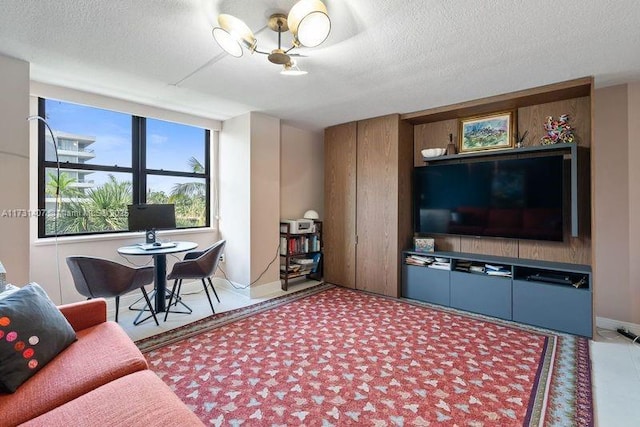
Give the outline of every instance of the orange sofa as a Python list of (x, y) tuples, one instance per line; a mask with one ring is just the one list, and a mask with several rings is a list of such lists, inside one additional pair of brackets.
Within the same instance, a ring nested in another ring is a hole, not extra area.
[(75, 425), (136, 426), (162, 425), (167, 426), (203, 426), (201, 422), (175, 394), (150, 370), (143, 355), (118, 324), (106, 320), (106, 302), (102, 298), (58, 307), (75, 330), (78, 339), (11, 394), (0, 394), (0, 426), (71, 426)]

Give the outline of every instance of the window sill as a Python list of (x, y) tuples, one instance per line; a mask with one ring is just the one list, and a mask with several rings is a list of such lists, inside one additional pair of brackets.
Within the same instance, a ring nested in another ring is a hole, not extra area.
[[(33, 243), (34, 246), (45, 246), (65, 244), (90, 243), (94, 243), (98, 241), (129, 241), (133, 239), (138, 240), (144, 240), (144, 232), (122, 232), (124, 233), (100, 234), (76, 236), (65, 236), (41, 238), (36, 239)], [(173, 240), (177, 236), (200, 234), (206, 234), (216, 232), (218, 228), (210, 227), (203, 228), (167, 230), (158, 231), (157, 235), (159, 240), (169, 238)]]

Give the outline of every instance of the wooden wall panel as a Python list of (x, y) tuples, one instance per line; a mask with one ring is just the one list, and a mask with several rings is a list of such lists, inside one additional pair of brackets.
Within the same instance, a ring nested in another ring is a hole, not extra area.
[(385, 116), (383, 117), (359, 121), (357, 133), (357, 208), (356, 219), (358, 239), (356, 253), (356, 288), (384, 295), (397, 296), (398, 281), (397, 274), (399, 263), (396, 246), (398, 237), (398, 202), (397, 198), (398, 180), (398, 136), (399, 116)]
[[(473, 253), (591, 265), (591, 250), (589, 202), (580, 194), (580, 236), (576, 238), (567, 234), (563, 243), (552, 242), (521, 240), (473, 238), (452, 236), (448, 237), (436, 236), (436, 250)], [(538, 146), (545, 133), (543, 125), (548, 115), (557, 118), (563, 114), (569, 114), (570, 118), (569, 124), (573, 127), (579, 146), (589, 147), (591, 143), (591, 96), (583, 96), (575, 98), (526, 106), (517, 109), (518, 132), (522, 134), (529, 130), (523, 146)], [(424, 148), (446, 147), (449, 133), (453, 133), (455, 142), (457, 143), (458, 119), (449, 119), (435, 122), (425, 118), (423, 123), (414, 125), (414, 166), (423, 166), (424, 164), (420, 151)], [(589, 159), (581, 159), (580, 180), (589, 189)], [(516, 148), (513, 155), (517, 154)]]
[(572, 238), (566, 235), (565, 242), (551, 242), (537, 241), (521, 240), (519, 244), (519, 258), (541, 260), (589, 265), (591, 264), (591, 240), (587, 237)]
[[(398, 239), (396, 248), (397, 252), (397, 265), (401, 266), (401, 253), (408, 248), (411, 248), (413, 244), (412, 240), (413, 232), (412, 212), (413, 200), (412, 178), (414, 155), (414, 126), (404, 121), (399, 121), (398, 150), (399, 155), (398, 172), (398, 216), (399, 220), (398, 229)], [(397, 276), (397, 296), (401, 296), (401, 273), (402, 269), (398, 267)]]
[(591, 125), (590, 96), (525, 107), (518, 109), (518, 130), (521, 135), (528, 130), (528, 133), (523, 146), (536, 146), (541, 145), (541, 138), (546, 134), (543, 126), (547, 116), (551, 116), (556, 119), (563, 114), (569, 114), (570, 118), (569, 123), (574, 129), (574, 133), (580, 146), (590, 146), (591, 142)]
[(435, 236), (435, 251), (457, 252), (461, 252), (461, 241), (460, 243), (461, 238), (458, 236)]
[(446, 148), (449, 141), (449, 134), (453, 134), (453, 142), (457, 145), (458, 121), (455, 119), (438, 122), (428, 123), (414, 126), (414, 166), (425, 166), (421, 152), (424, 148)]
[(353, 122), (326, 128), (325, 133), (325, 165), (324, 184), (325, 198), (323, 230), (323, 275), (325, 281), (350, 288), (355, 288), (356, 217), (356, 146), (357, 124)]
[[(574, 129), (578, 145), (586, 147), (591, 146), (591, 97), (581, 97), (572, 99), (524, 107), (518, 110), (518, 127), (521, 135), (525, 130), (529, 131), (524, 146), (536, 146), (541, 144), (541, 138), (546, 134), (543, 125), (548, 115), (556, 119), (563, 114), (569, 114), (570, 118), (569, 123)], [(564, 234), (564, 242), (559, 243), (555, 242), (520, 240), (518, 255), (522, 258), (591, 265), (591, 259), (590, 218), (588, 204), (581, 195), (581, 202), (579, 211), (580, 219), (580, 237), (571, 237), (568, 231)], [(589, 181), (589, 157), (581, 160), (580, 180), (584, 183)], [(565, 227), (569, 230), (569, 224)]]
[(518, 258), (518, 240), (512, 239), (475, 238), (473, 237), (460, 237), (461, 243), (461, 252), (480, 254), (486, 254), (498, 256), (511, 257)]

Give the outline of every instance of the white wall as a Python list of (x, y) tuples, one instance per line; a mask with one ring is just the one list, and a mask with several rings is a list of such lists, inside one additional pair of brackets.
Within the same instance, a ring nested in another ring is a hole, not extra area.
[(640, 167), (640, 83), (601, 88), (595, 91), (594, 115), (595, 143), (592, 154), (594, 158), (594, 197), (596, 245), (594, 251), (595, 313), (598, 317), (636, 324), (640, 322)]
[[(272, 292), (280, 286), (277, 248), (279, 241), (279, 219), (280, 169), (279, 165), (280, 127), (279, 119), (255, 112), (251, 112), (224, 122), (220, 138), (219, 155), (220, 159), (220, 214), (219, 227), (222, 238), (227, 239), (226, 260), (223, 266), (230, 280), (241, 286), (247, 287), (250, 283), (255, 282), (246, 292), (253, 297), (261, 296)], [(266, 268), (275, 259), (271, 266)]]
[[(84, 255), (100, 257), (130, 265), (149, 265), (153, 262), (151, 257), (145, 256), (124, 258), (116, 252), (119, 247), (144, 241), (143, 233), (129, 233), (114, 235), (102, 235), (38, 239), (37, 232), (37, 217), (32, 217), (29, 226), (22, 232), (31, 243), (28, 266), (30, 281), (38, 282), (57, 304), (79, 301), (85, 299), (76, 291), (65, 260), (68, 255)], [(26, 96), (31, 115), (37, 115), (37, 100), (38, 96), (82, 104), (117, 111), (197, 126), (213, 130), (220, 128), (220, 122), (126, 101), (80, 91), (32, 82), (32, 97)], [(38, 173), (37, 154), (37, 121), (32, 121), (29, 139), (31, 161), (27, 169), (29, 179), (25, 181), (26, 189), (25, 193), (32, 211), (37, 210)], [(212, 228), (193, 230), (167, 230), (159, 233), (161, 239), (179, 240), (196, 242), (203, 249), (219, 239), (215, 220), (212, 220)], [(182, 254), (175, 256), (167, 256), (167, 272), (179, 258)]]
[(628, 161), (629, 175), (628, 179), (629, 187), (629, 251), (629, 262), (630, 266), (629, 279), (629, 291), (627, 295), (630, 306), (630, 321), (640, 325), (640, 170), (638, 166), (640, 162), (640, 82), (628, 84), (628, 130), (629, 152)]
[(322, 132), (312, 132), (282, 124), (281, 129), (281, 167), (280, 210), (282, 219), (301, 219), (305, 211), (312, 209), (318, 212), (321, 220), (323, 218), (324, 196), (324, 139)]
[(250, 113), (224, 121), (222, 131), (219, 138), (219, 161), (220, 209), (219, 226), (221, 238), (226, 239), (225, 256), (225, 262), (220, 265), (226, 272), (229, 279), (243, 286), (250, 283), (250, 250), (251, 240), (250, 217), (250, 178), (251, 174), (250, 167), (251, 144), (250, 137)]
[(141, 104), (125, 100), (63, 87), (46, 84), (38, 82), (31, 82), (31, 95), (35, 97), (42, 97), (54, 99), (116, 111), (134, 115), (196, 126), (207, 129), (219, 131), (221, 128), (221, 122), (219, 121), (164, 109), (160, 107)]
[(276, 283), (279, 288), (279, 250), (280, 192), (280, 119), (253, 112), (251, 116), (251, 154), (250, 159), (251, 181), (251, 281), (256, 283), (251, 287), (251, 296), (260, 296), (263, 292), (257, 288), (261, 285)]
[(27, 119), (29, 112), (29, 63), (0, 55), (0, 196), (0, 260), (6, 269), (8, 282), (20, 285), (29, 282), (29, 219), (23, 216), (11, 216), (14, 210), (28, 212), (29, 206), (29, 126)]

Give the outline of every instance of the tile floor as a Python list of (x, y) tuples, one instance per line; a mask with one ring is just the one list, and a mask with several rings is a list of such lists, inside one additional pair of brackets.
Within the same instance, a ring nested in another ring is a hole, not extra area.
[[(599, 330), (597, 335), (591, 343), (592, 357), (592, 373), (597, 426), (634, 427), (640, 426), (640, 356), (640, 346), (619, 335), (615, 331)], [(192, 315), (170, 314), (166, 323), (160, 319), (160, 326), (156, 326), (151, 319), (138, 326), (132, 324), (136, 312), (127, 310), (124, 304), (120, 314), (120, 323), (132, 339), (136, 340), (160, 333), (210, 315), (211, 310), (203, 291), (184, 295), (185, 302), (193, 308)], [(228, 288), (216, 286), (221, 302), (213, 304), (217, 312), (223, 312), (253, 304), (287, 293), (281, 290), (265, 298), (251, 299)], [(316, 281), (300, 282), (290, 287), (290, 292), (317, 285)]]
[[(199, 286), (190, 286), (189, 290), (194, 289), (198, 291), (181, 293), (186, 304), (192, 308), (193, 313), (189, 315), (169, 313), (167, 321), (163, 323), (164, 313), (158, 319), (160, 324), (158, 327), (151, 318), (135, 327), (133, 321), (139, 312), (127, 310), (128, 304), (122, 302), (119, 317), (119, 323), (134, 341), (161, 333), (208, 316), (212, 314), (211, 308), (201, 285)], [(224, 312), (250, 305), (293, 292), (317, 285), (320, 282), (312, 280), (306, 281), (300, 281), (294, 284), (290, 283), (289, 291), (279, 291), (263, 298), (256, 298), (252, 299), (232, 289), (228, 286), (219, 286), (216, 282), (216, 290), (221, 302), (217, 303), (215, 297), (211, 295), (216, 313)]]

